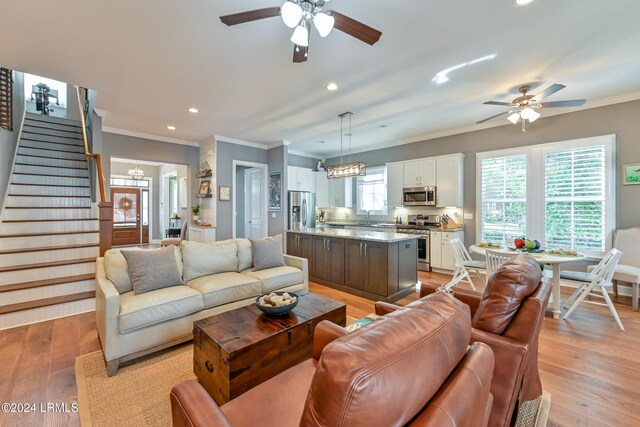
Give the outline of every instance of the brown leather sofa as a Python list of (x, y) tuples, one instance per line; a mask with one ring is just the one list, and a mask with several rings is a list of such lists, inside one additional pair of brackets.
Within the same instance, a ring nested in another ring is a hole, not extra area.
[[(517, 416), (517, 403), (535, 399), (542, 394), (542, 389), (538, 367), (538, 339), (551, 291), (551, 282), (543, 279), (537, 260), (527, 255), (523, 255), (502, 265), (490, 278), (484, 293), (464, 289), (454, 288), (455, 297), (469, 306), (472, 317), (472, 329), (470, 342), (480, 342), (489, 345), (494, 352), (496, 364), (491, 389), (494, 399), (489, 426), (510, 426)], [(420, 292), (421, 299), (410, 304), (405, 307), (424, 307), (438, 287), (423, 282)], [(390, 304), (376, 303), (376, 314), (385, 314), (399, 308)]]
[(319, 323), (315, 331), (313, 357), (279, 374), (220, 407), (196, 381), (189, 381), (178, 384), (171, 391), (173, 427), (236, 426), (327, 426), (439, 426), (487, 426), (492, 403), (490, 387), (494, 363), (492, 351), (483, 343), (468, 346), (471, 335), (471, 318), (468, 306), (440, 293), (426, 298), (430, 306), (427, 310), (399, 310), (349, 335), (345, 329), (326, 321)]

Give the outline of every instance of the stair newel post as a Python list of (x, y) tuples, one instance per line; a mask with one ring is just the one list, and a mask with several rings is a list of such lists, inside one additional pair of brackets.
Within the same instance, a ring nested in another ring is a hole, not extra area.
[(100, 249), (100, 256), (104, 256), (105, 252), (112, 248), (112, 238), (113, 216), (113, 202), (107, 202), (98, 202), (99, 212), (99, 227)]

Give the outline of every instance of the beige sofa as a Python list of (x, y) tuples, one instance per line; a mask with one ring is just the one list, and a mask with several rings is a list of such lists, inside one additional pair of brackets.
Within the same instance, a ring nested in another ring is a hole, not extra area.
[[(251, 243), (246, 239), (238, 239), (206, 244), (184, 241), (175, 249), (178, 266), (186, 285), (174, 286), (136, 295), (132, 289), (127, 264), (119, 249), (113, 249), (97, 259), (96, 322), (109, 376), (116, 374), (120, 363), (192, 339), (193, 322), (215, 314), (251, 304), (259, 294), (275, 291), (287, 291), (308, 290), (308, 263), (306, 259), (284, 255), (285, 266), (277, 267), (254, 272)], [(214, 274), (201, 275), (208, 271)]]

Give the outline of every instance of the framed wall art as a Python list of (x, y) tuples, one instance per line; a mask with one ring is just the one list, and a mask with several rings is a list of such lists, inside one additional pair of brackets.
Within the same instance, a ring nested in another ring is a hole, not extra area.
[(636, 163), (634, 164), (627, 164), (623, 165), (623, 185), (640, 185), (640, 163)]
[(270, 172), (269, 175), (268, 188), (269, 194), (269, 202), (268, 211), (282, 211), (282, 171), (277, 171), (275, 172)]

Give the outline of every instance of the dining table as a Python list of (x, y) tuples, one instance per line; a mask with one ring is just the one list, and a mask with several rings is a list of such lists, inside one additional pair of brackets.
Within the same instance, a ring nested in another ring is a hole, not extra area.
[[(561, 264), (569, 263), (584, 260), (587, 256), (580, 254), (575, 255), (555, 254), (550, 254), (545, 251), (541, 252), (528, 252), (528, 253), (542, 265), (550, 266), (553, 274), (552, 279), (552, 298), (551, 300), (553, 316), (555, 319), (559, 319), (561, 314), (560, 272), (560, 268)], [(468, 249), (472, 252), (481, 255), (486, 256), (486, 248), (494, 251), (513, 254), (515, 251), (526, 253), (528, 251), (520, 251), (503, 247), (488, 247), (475, 244)]]

